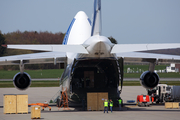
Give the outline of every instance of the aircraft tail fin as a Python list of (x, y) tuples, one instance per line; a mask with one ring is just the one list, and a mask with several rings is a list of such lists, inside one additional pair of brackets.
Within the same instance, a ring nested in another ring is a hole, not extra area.
[(96, 35), (101, 35), (101, 31), (102, 33), (101, 28), (101, 0), (94, 0), (94, 10), (92, 23), (91, 36)]

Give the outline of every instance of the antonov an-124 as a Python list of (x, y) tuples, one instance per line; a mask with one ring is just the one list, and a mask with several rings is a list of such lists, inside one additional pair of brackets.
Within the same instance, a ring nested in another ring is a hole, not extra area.
[(57, 44), (39, 45), (6, 45), (7, 48), (16, 49), (36, 50), (41, 51), (47, 51), (39, 53), (0, 57), (0, 65), (20, 65), (20, 72), (14, 76), (13, 81), (15, 87), (21, 90), (25, 90), (30, 86), (31, 82), (31, 78), (29, 74), (24, 71), (24, 65), (28, 64), (59, 63), (65, 63), (65, 69), (60, 79), (60, 91), (67, 90), (72, 101), (74, 96), (80, 99), (73, 99), (79, 102), (86, 96), (87, 92), (108, 92), (109, 96), (113, 101), (117, 99), (120, 95), (122, 91), (123, 81), (123, 68), (124, 62), (136, 63), (137, 62), (144, 62), (149, 63), (149, 70), (143, 73), (140, 77), (140, 82), (142, 86), (148, 89), (157, 86), (159, 82), (159, 78), (158, 74), (154, 72), (155, 65), (159, 63), (180, 63), (180, 56), (174, 55), (157, 54), (141, 52), (142, 51), (164, 49), (180, 48), (180, 43), (156, 44), (113, 44), (106, 36), (102, 36), (101, 29), (101, 0), (94, 0), (94, 8), (92, 20), (89, 19), (85, 13), (86, 12), (81, 11), (77, 13), (70, 24), (63, 41), (62, 45)]

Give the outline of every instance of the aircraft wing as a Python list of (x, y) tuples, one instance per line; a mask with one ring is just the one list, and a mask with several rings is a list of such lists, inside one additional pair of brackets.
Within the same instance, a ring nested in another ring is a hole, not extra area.
[(28, 54), (18, 55), (10, 56), (0, 57), (0, 65), (19, 65), (22, 61), (23, 63), (24, 64), (36, 64), (51, 63), (62, 63), (66, 61), (66, 53), (60, 52), (43, 52), (41, 53), (36, 53)]
[(30, 44), (31, 45), (27, 44), (25, 45), (2, 45), (5, 47), (13, 49), (19, 49), (30, 50), (34, 50), (47, 51), (62, 52), (66, 52), (79, 53), (88, 54), (88, 52), (83, 45), (55, 45), (51, 44), (43, 45), (36, 45), (32, 44), (34, 45)]
[(150, 50), (165, 49), (180, 48), (180, 43), (168, 43), (164, 44), (115, 44), (112, 49), (111, 52), (112, 53), (117, 53), (130, 52), (145, 51)]
[(160, 62), (165, 63), (180, 63), (180, 56), (176, 55), (172, 55), (160, 54), (149, 53), (141, 52), (127, 52), (123, 53), (118, 53), (116, 54), (118, 58), (122, 57), (124, 58), (124, 62), (133, 63), (148, 62), (155, 62), (162, 63)]

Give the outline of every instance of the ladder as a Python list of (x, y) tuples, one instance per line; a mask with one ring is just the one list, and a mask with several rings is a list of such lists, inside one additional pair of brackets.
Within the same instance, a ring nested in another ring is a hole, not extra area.
[(61, 98), (60, 97), (60, 102), (62, 102), (62, 104), (58, 109), (58, 110), (62, 107), (64, 107), (63, 110), (68, 109), (66, 110), (70, 110), (69, 107), (68, 102), (68, 98), (67, 89), (64, 91), (62, 91)]

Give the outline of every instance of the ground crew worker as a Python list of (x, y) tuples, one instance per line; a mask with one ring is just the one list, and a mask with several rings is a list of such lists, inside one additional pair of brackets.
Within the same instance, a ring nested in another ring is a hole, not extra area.
[(110, 108), (112, 114), (112, 112), (113, 102), (110, 98)]
[(105, 99), (104, 104), (104, 112), (105, 114), (105, 109), (107, 109), (107, 114), (108, 112), (108, 103), (107, 99)]
[(117, 101), (119, 101), (119, 109), (121, 112), (121, 109), (122, 99), (121, 98)]

